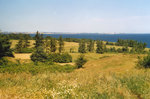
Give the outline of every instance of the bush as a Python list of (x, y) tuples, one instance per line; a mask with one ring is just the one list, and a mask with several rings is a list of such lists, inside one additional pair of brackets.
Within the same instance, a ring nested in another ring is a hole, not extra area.
[(51, 53), (50, 55), (49, 53), (48, 60), (49, 61), (60, 63), (67, 63), (72, 62), (72, 56), (70, 54), (66, 53), (61, 53), (63, 54), (57, 53)]
[(33, 52), (31, 56), (31, 60), (36, 63), (39, 62), (46, 62), (47, 60), (47, 56), (45, 52), (44, 52), (42, 47), (38, 47), (35, 52)]
[(140, 68), (150, 68), (150, 54), (148, 54), (148, 55), (142, 58), (138, 57), (139, 61), (138, 59), (137, 67)]
[(84, 67), (83, 66), (87, 61), (84, 57), (84, 55), (82, 53), (78, 58), (75, 63), (77, 67), (78, 68)]
[(59, 62), (63, 63), (67, 63), (72, 62), (72, 56), (70, 54), (66, 53), (62, 54), (61, 55), (61, 61)]

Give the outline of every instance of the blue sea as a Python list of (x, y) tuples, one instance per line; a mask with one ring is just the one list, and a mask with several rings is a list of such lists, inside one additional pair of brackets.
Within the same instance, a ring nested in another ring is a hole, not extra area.
[[(150, 48), (150, 34), (105, 34), (91, 33), (83, 33), (79, 34), (44, 34), (44, 36), (50, 36), (56, 38), (58, 38), (60, 35), (64, 38), (84, 38), (96, 40), (101, 40), (113, 42), (116, 42), (119, 38), (122, 39), (136, 40), (140, 42), (144, 42), (147, 43), (147, 47)], [(33, 36), (36, 34), (31, 34), (31, 36)]]

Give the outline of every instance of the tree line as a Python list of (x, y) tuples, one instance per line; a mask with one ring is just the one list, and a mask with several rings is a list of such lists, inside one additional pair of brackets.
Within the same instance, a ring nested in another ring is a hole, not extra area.
[[(110, 52), (125, 53), (123, 52), (130, 53), (145, 53), (146, 43), (139, 42), (134, 40), (126, 40), (118, 39), (118, 40), (116, 43), (112, 42), (106, 42), (98, 40), (84, 39), (66, 38), (62, 38), (62, 36), (56, 39), (57, 38), (52, 38), (51, 36), (43, 37), (43, 34), (41, 34), (37, 31), (36, 35), (34, 37), (30, 37), (30, 35), (28, 34), (1, 34), (1, 42), (4, 42), (2, 41), (4, 38), (11, 39), (9, 38), (15, 36), (17, 37), (16, 40), (19, 36), (19, 40), (14, 50), (19, 53), (29, 53), (33, 52), (36, 48), (42, 45), (42, 47), (46, 53), (55, 53), (57, 49), (59, 51), (57, 52), (62, 53), (64, 50), (64, 41), (68, 41), (72, 42), (72, 41), (80, 43), (79, 44), (78, 52), (81, 53), (92, 52), (101, 53)], [(31, 39), (34, 39), (36, 43), (35, 44), (35, 48), (29, 48), (30, 44), (29, 40)], [(116, 48), (114, 47), (106, 48), (106, 44), (107, 45), (111, 44), (110, 45), (123, 46), (122, 48)], [(73, 52), (73, 49), (70, 49), (70, 52)], [(5, 43), (9, 45), (11, 44), (9, 43)], [(57, 48), (57, 44), (59, 47)], [(93, 45), (96, 44), (96, 46)], [(8, 41), (7, 39), (6, 41)], [(129, 48), (130, 46), (130, 50)], [(1, 52), (3, 52), (2, 50)]]
[[(135, 41), (132, 42), (138, 42), (136, 43), (135, 44), (134, 46), (134, 43), (132, 47), (128, 45), (120, 45), (122, 46), (121, 48), (113, 47), (108, 48), (105, 46), (109, 43), (107, 41), (106, 43), (103, 41), (96, 40), (91, 40), (87, 42), (83, 40), (82, 39), (79, 43), (79, 45), (78, 52), (81, 53), (94, 52), (102, 54), (107, 52), (111, 52), (124, 53), (146, 53), (145, 49), (146, 47), (146, 43), (139, 42)], [(96, 49), (94, 48), (94, 44), (96, 44)], [(126, 44), (129, 44), (125, 41), (127, 40), (122, 40), (126, 42)], [(119, 46), (120, 46), (118, 42), (117, 41), (118, 45)], [(119, 41), (120, 43), (120, 40)]]
[[(62, 36), (59, 37), (57, 41), (56, 39), (48, 36), (45, 38), (43, 38), (43, 34), (40, 34), (37, 30), (35, 37), (34, 37), (35, 39), (34, 48), (31, 49), (35, 49), (32, 51), (31, 60), (36, 64), (34, 65), (38, 65), (39, 62), (41, 62), (48, 65), (52, 65), (54, 62), (59, 63), (65, 63), (72, 62), (72, 56), (70, 54), (66, 53), (64, 53), (64, 42)], [(2, 57), (8, 56), (12, 56), (13, 58), (13, 50), (9, 47), (11, 47), (11, 43), (8, 35), (2, 34), (0, 34), (0, 66), (7, 66), (8, 64), (8, 60)], [(22, 35), (19, 39), (18, 43), (16, 45), (16, 49), (18, 52), (22, 52), (22, 49), (27, 48), (30, 46), (28, 39), (29, 38), (23, 38)], [(77, 68), (81, 68), (87, 61), (82, 54), (76, 61), (75, 63), (76, 63)], [(56, 52), (57, 48), (57, 43), (58, 45), (58, 52)], [(18, 64), (20, 64), (19, 62)]]
[[(72, 56), (67, 53), (64, 53), (64, 42), (61, 35), (58, 40), (58, 41), (54, 38), (49, 37), (43, 38), (43, 34), (40, 34), (37, 30), (35, 37), (35, 49), (31, 56), (31, 60), (35, 62), (37, 64), (39, 62), (45, 62), (43, 63), (47, 62), (45, 63), (49, 62), (48, 63), (58, 62), (62, 63), (67, 62), (72, 62)], [(57, 47), (58, 44), (58, 53), (56, 53)]]

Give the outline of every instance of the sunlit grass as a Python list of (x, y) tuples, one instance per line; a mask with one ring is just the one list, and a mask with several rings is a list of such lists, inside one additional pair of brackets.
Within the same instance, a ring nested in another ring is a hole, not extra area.
[[(150, 97), (150, 71), (149, 69), (145, 70), (141, 69), (140, 70), (135, 68), (137, 61), (137, 57), (139, 56), (143, 56), (145, 55), (131, 54), (122, 54), (108, 53), (102, 54), (90, 53), (86, 53), (85, 56), (88, 61), (83, 67), (83, 68), (68, 72), (51, 72), (52, 68), (45, 68), (50, 70), (44, 72), (44, 68), (43, 70), (42, 69), (44, 65), (39, 66), (39, 68), (38, 67), (34, 67), (36, 73), (36, 70), (40, 69), (42, 72), (34, 74), (27, 72), (11, 73), (7, 72), (3, 73), (0, 73), (0, 98), (5, 99), (25, 98), (36, 99), (92, 99), (149, 99)], [(65, 42), (65, 51), (69, 52), (70, 48), (74, 47), (76, 52), (79, 44), (71, 42)], [(80, 53), (69, 53), (71, 54), (73, 58), (73, 63), (77, 58), (79, 54)], [(27, 68), (28, 71), (31, 68), (25, 67), (27, 65), (23, 65), (24, 68)], [(29, 61), (29, 59), (26, 60)]]

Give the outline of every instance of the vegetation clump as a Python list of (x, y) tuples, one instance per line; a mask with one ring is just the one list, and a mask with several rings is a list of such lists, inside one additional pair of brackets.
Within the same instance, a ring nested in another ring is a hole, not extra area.
[(98, 41), (96, 42), (97, 46), (96, 53), (104, 54), (103, 53), (105, 52), (105, 46), (103, 42), (104, 41)]
[(89, 52), (93, 52), (94, 50), (94, 42), (95, 41), (91, 40), (87, 43), (87, 49)]
[(67, 63), (72, 62), (72, 56), (70, 54), (66, 53), (52, 53), (48, 55), (48, 61), (50, 61), (58, 63)]
[(39, 47), (35, 50), (36, 51), (32, 53), (31, 58), (32, 61), (37, 63), (38, 62), (46, 62), (47, 58), (47, 56), (42, 47), (41, 46)]
[(148, 55), (142, 58), (138, 57), (139, 61), (138, 59), (137, 67), (140, 68), (150, 68), (150, 54), (148, 54)]
[(87, 59), (85, 59), (85, 57), (82, 53), (78, 58), (75, 63), (77, 67), (78, 68), (82, 68), (83, 66), (87, 61)]
[(64, 50), (64, 42), (62, 36), (60, 36), (58, 40), (59, 40), (59, 53), (62, 53)]
[(13, 56), (12, 51), (10, 48), (11, 44), (8, 36), (6, 36), (2, 34), (0, 34), (0, 58), (4, 57), (5, 56)]
[(78, 52), (81, 53), (86, 53), (86, 44), (84, 40), (81, 40), (79, 43), (79, 45)]

